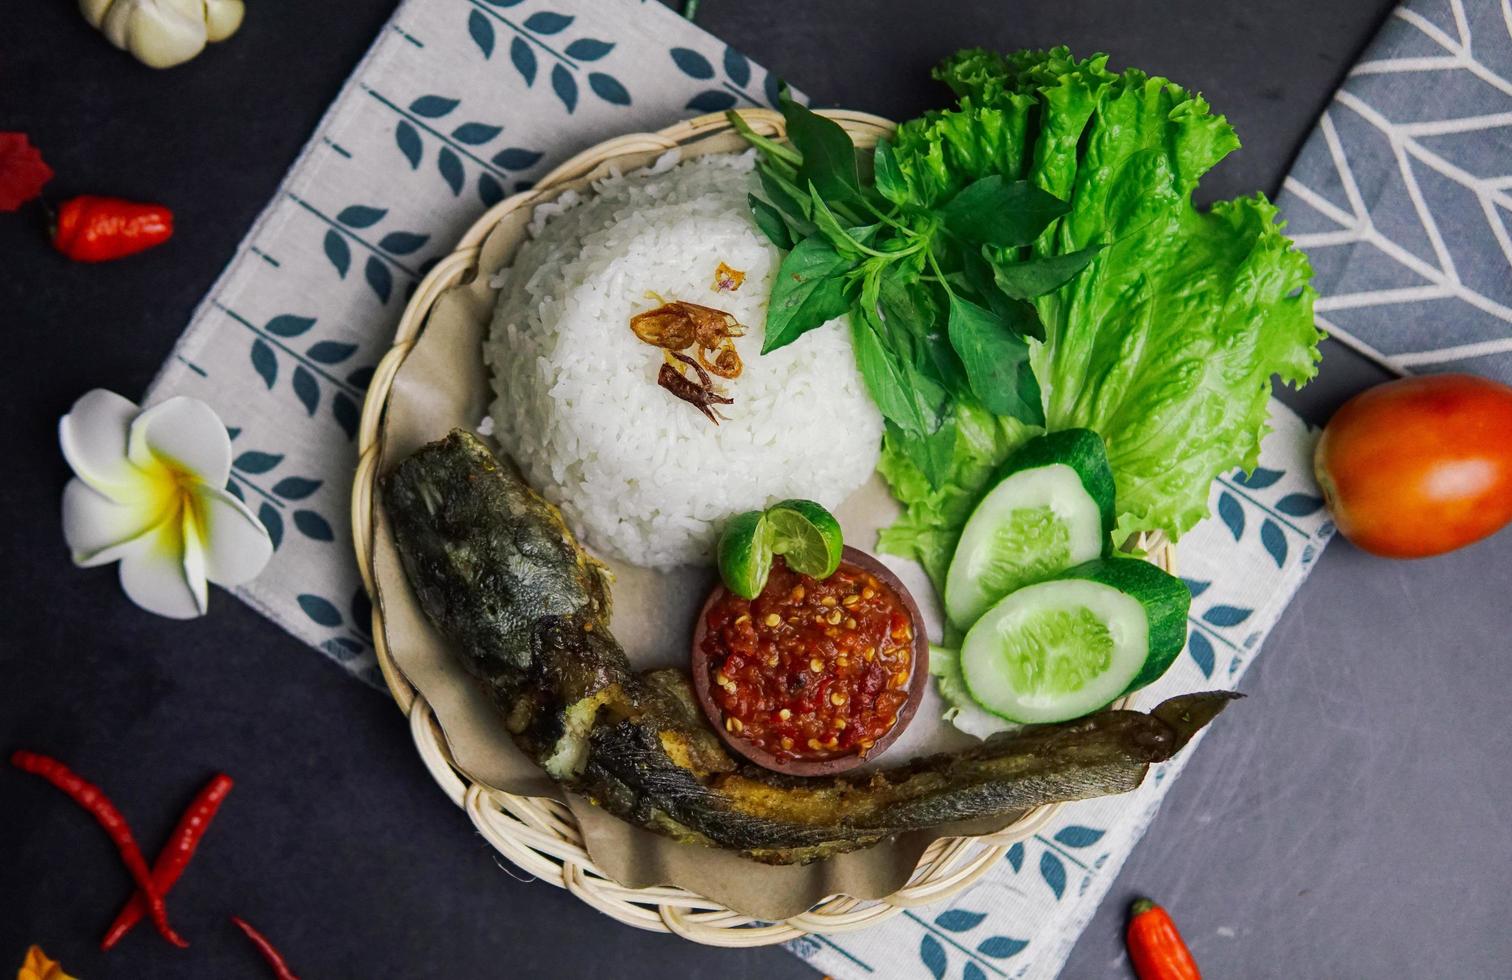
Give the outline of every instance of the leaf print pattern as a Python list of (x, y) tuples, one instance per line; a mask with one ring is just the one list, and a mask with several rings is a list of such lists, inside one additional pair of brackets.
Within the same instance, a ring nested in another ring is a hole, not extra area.
[(764, 92), (764, 100), (754, 97), (746, 91), (752, 76), (751, 62), (733, 47), (726, 46), (721, 60), (723, 77), (710, 59), (697, 50), (685, 47), (672, 47), (668, 53), (672, 62), (680, 71), (691, 79), (715, 83), (693, 95), (684, 108), (702, 113), (720, 112), (738, 106), (742, 101), (751, 106), (767, 105), (774, 108), (778, 105), (780, 83), (768, 73)]
[(1205, 678), (1211, 678), (1215, 663), (1215, 651), (1211, 642), (1206, 635), (1194, 628), (1188, 631), (1188, 653), (1201, 671)]
[[(960, 962), (960, 977), (967, 978), (1004, 977), (1008, 975), (998, 962), (1016, 956), (1029, 946), (1029, 941), (997, 932), (987, 913), (963, 906), (945, 908), (931, 919), (912, 911), (904, 911), (902, 919), (916, 925), (920, 931), (917, 949), (918, 962), (929, 976), (942, 978), (952, 974), (952, 962)], [(956, 901), (971, 902), (971, 896), (967, 894)], [(868, 973), (874, 972), (871, 967), (862, 964)], [(1014, 845), (1022, 853), (1022, 845)]]
[(225, 488), (244, 502), (251, 503), (249, 496), (258, 500), (257, 513), (270, 535), (275, 551), (283, 544), (285, 529), (285, 514), (289, 515), (296, 529), (309, 539), (322, 542), (334, 541), (334, 531), (327, 519), (308, 505), (294, 506), (315, 494), (323, 484), (322, 480), (300, 475), (284, 475), (268, 488), (260, 478), (271, 474), (285, 462), (285, 455), (257, 450), (246, 450), (237, 453), (232, 459), (232, 474)]
[(442, 147), (438, 154), (437, 163), (438, 171), (451, 189), (454, 196), (460, 194), (465, 178), (461, 160), (450, 147)]
[(562, 64), (553, 65), (551, 76), (551, 87), (566, 108), (569, 115), (576, 109), (578, 94), (578, 88), (575, 78)]
[(469, 13), (467, 22), (469, 35), (478, 46), (485, 59), (490, 58), (493, 52), (496, 38), (493, 27), (486, 16), (479, 11), (474, 10)]
[[(390, 231), (373, 241), (370, 235), (389, 213), (388, 209), (362, 204), (347, 205), (332, 218), (296, 195), (290, 194), (290, 198), (326, 225), (322, 249), (340, 279), (346, 279), (352, 263), (354, 245), (368, 253), (363, 265), (363, 278), (380, 304), (387, 305), (393, 291), (394, 271), (398, 271), (412, 281), (418, 281), (422, 274), (401, 259), (426, 243), (430, 237), (407, 231)], [(428, 97), (414, 103), (430, 112), (442, 114), (451, 110), (447, 100), (427, 102)], [(388, 246), (398, 245), (397, 250)]]
[[(372, 368), (367, 366), (348, 368), (343, 376), (336, 368), (347, 366), (359, 351), (359, 344), (323, 338), (307, 343), (318, 322), (315, 318), (282, 313), (269, 319), (260, 327), (234, 310), (216, 304), (226, 316), (254, 335), (249, 350), (250, 365), (269, 391), (275, 391), (282, 372), (280, 354), (289, 365), (289, 389), (307, 417), (314, 417), (329, 391), (330, 414), (349, 439), (355, 438), (360, 412), (358, 405), (372, 376)], [(371, 215), (358, 215), (363, 220)]]
[(556, 39), (576, 24), (577, 16), (550, 10), (537, 11), (518, 22), (493, 8), (512, 6), (488, 0), (468, 0), (472, 7), (467, 16), (467, 33), (485, 60), (491, 60), (501, 30), (514, 33), (509, 45), (509, 62), (526, 88), (533, 88), (539, 75), (542, 56), (552, 61), (549, 77), (550, 89), (569, 115), (577, 109), (582, 86), (578, 76), (584, 76), (588, 90), (607, 104), (618, 106), (632, 105), (630, 91), (619, 77), (604, 70), (595, 70), (584, 74), (584, 64), (599, 62), (615, 50), (617, 43), (585, 34), (568, 41), (558, 49)]
[(369, 665), (373, 660), (370, 631), (371, 609), (361, 589), (350, 605), (351, 617), (349, 621), (332, 599), (313, 593), (301, 593), (296, 598), (298, 608), (307, 619), (319, 627), (338, 631), (321, 642), (321, 648), (339, 662), (354, 667), (354, 661), (364, 661)]
[(529, 44), (517, 36), (511, 43), (510, 54), (511, 62), (524, 80), (527, 87), (532, 86), (536, 77), (537, 67), (537, 60)]
[[(393, 133), (395, 145), (411, 170), (420, 170), (427, 156), (427, 143), (435, 142), (435, 172), (454, 197), (460, 197), (468, 184), (472, 182), (480, 202), (488, 208), (506, 197), (505, 181), (517, 172), (529, 170), (544, 158), (538, 150), (509, 145), (490, 150), (505, 131), (504, 125), (460, 114), (461, 100), (436, 94), (424, 95), (403, 106), (377, 90), (368, 88), (366, 93), (396, 116)], [(379, 248), (393, 256), (407, 255), (424, 245), (429, 236), (397, 238), (392, 234), (379, 243)], [(514, 191), (525, 190), (525, 182), (516, 181)], [(336, 235), (338, 247), (345, 248), (340, 236)], [(469, 177), (469, 171), (476, 171), (476, 178)]]

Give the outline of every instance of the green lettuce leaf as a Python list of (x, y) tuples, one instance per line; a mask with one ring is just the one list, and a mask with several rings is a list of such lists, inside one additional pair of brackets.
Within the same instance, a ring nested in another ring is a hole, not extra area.
[[(1239, 145), (1231, 128), (1200, 96), (1135, 70), (1111, 74), (1103, 56), (1078, 61), (1060, 49), (1005, 55), (977, 50), (958, 53), (935, 71), (960, 99), (958, 108), (928, 114), (901, 126), (888, 148), (889, 198), (904, 207), (935, 208), (983, 176), (1028, 180), (1072, 207), (1027, 249), (986, 247), (986, 258), (997, 269), (1100, 249), (1067, 283), (1032, 300), (1046, 331), (1044, 342), (1031, 341), (1030, 361), (1042, 391), (1047, 429), (1089, 427), (1104, 436), (1115, 475), (1120, 534), (1159, 529), (1175, 539), (1206, 515), (1208, 490), (1216, 475), (1239, 466), (1253, 467), (1264, 432), (1272, 376), (1297, 386), (1314, 376), (1320, 334), (1313, 324), (1309, 264), (1283, 235), (1273, 207), (1259, 194), (1198, 211), (1190, 198), (1201, 176)], [(889, 437), (880, 468), (907, 511), (882, 537), (883, 549), (920, 559), (939, 588), (963, 523), (999, 463), (1033, 430), (968, 403), (956, 406), (956, 440), (947, 482), (934, 489)], [(1011, 289), (1024, 277), (1008, 274)]]
[(1266, 427), (1272, 375), (1298, 386), (1315, 375), (1319, 334), (1313, 323), (1309, 263), (1283, 234), (1273, 206), (1260, 195), (1218, 204), (1204, 213), (1190, 203), (1198, 178), (1238, 145), (1230, 126), (1199, 97), (1158, 78), (1130, 70), (1106, 86), (1078, 139), (1083, 158), (1068, 179), (1058, 162), (1030, 177), (1069, 199), (1073, 209), (1034, 249), (1039, 255), (1062, 255), (1100, 244), (1108, 246), (1068, 285), (1035, 301), (1047, 333), (1043, 345), (1032, 345), (1031, 361), (1045, 396), (1047, 428), (1091, 427), (1105, 439), (1117, 487), (1118, 535), (1159, 530), (1176, 539), (1206, 515), (1209, 486), (1217, 475), (1239, 466), (1253, 468)]

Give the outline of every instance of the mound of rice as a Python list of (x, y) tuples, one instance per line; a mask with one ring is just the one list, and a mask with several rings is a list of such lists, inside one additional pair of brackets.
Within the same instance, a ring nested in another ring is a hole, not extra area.
[[(756, 185), (751, 156), (708, 156), (602, 180), (589, 195), (569, 195), (536, 209), (530, 239), (493, 283), (502, 289), (484, 354), (492, 370), (494, 436), (536, 488), (560, 507), (572, 527), (596, 553), (642, 566), (662, 568), (709, 561), (723, 523), (731, 516), (788, 497), (806, 497), (833, 509), (870, 477), (877, 464), (883, 423), (857, 371), (847, 325), (834, 320), (779, 351), (760, 356), (766, 308), (780, 254), (754, 227), (745, 198)], [(718, 426), (655, 383), (663, 353), (634, 336), (628, 321), (663, 301), (682, 300), (725, 310), (748, 329), (735, 343), (745, 366), (740, 376), (721, 385), (734, 404), (717, 407), (725, 420)], [(717, 292), (713, 281), (720, 262), (747, 275), (738, 291)]]

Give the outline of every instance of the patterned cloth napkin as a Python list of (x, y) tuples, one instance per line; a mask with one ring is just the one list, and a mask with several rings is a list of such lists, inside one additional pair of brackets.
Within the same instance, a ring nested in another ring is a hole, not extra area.
[[(680, 117), (736, 106), (771, 104), (777, 85), (767, 72), (657, 3), (631, 0), (407, 0), (378, 38), (199, 310), (148, 395), (190, 394), (212, 403), (234, 429), (233, 488), (256, 509), (278, 543), (273, 565), (237, 595), (359, 677), (379, 684), (367, 629), (369, 612), (352, 559), (347, 515), (356, 423), (364, 389), (414, 285), (484, 209), (577, 150), (619, 133), (659, 128)], [(1286, 214), (1314, 256), (1329, 328), (1400, 367), (1458, 363), (1505, 377), (1512, 369), (1507, 268), (1507, 161), (1512, 45), (1491, 0), (1467, 13), (1458, 0), (1434, 0), (1401, 10), (1339, 94), (1286, 184)], [(1190, 754), (1185, 753), (1130, 795), (1069, 805), (1052, 825), (1018, 846), (976, 887), (942, 906), (908, 911), (866, 932), (794, 942), (793, 951), (835, 977), (1053, 977)], [(1213, 486), (1213, 515), (1179, 544), (1180, 570), (1194, 594), (1187, 652), (1164, 680), (1138, 698), (1144, 707), (1175, 691), (1235, 685), (1332, 532), (1310, 476), (1311, 432), (1291, 412), (1273, 402), (1271, 433), (1253, 475), (1228, 474)]]
[(1294, 238), (1311, 256), (1323, 298), (1317, 305), (1319, 323), (1337, 338), (1397, 371), (1468, 371), (1512, 382), (1512, 91), (1512, 8), (1506, 0), (1413, 0), (1397, 9), (1335, 96), (1288, 176), (1280, 202)]

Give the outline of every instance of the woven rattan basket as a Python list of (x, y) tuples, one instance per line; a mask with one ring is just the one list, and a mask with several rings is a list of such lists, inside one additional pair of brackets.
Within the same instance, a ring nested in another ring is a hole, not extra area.
[[(420, 755), (443, 791), (464, 810), (482, 836), (507, 859), (529, 875), (567, 890), (611, 918), (638, 928), (673, 933), (704, 944), (739, 947), (781, 943), (809, 933), (836, 933), (871, 926), (910, 907), (946, 900), (973, 884), (999, 861), (1013, 842), (1027, 838), (1052, 818), (1058, 806), (1040, 807), (1005, 829), (988, 837), (939, 839), (927, 849), (905, 887), (879, 900), (863, 900), (843, 895), (832, 896), (800, 915), (775, 923), (760, 922), (675, 886), (635, 889), (621, 886), (597, 869), (583, 845), (575, 819), (565, 804), (550, 798), (513, 795), (469, 780), (450, 761), (444, 737), (425, 700), (397, 668), (386, 645), (381, 613), (375, 601), (373, 632), (378, 662), (393, 697), (407, 716)], [(371, 563), (374, 499), (381, 425), (395, 375), (424, 328), (431, 309), (445, 290), (474, 275), (482, 241), (505, 215), (552, 198), (561, 185), (623, 155), (672, 149), (692, 140), (731, 129), (723, 115), (713, 114), (682, 122), (658, 132), (621, 136), (577, 155), (544, 177), (531, 191), (508, 198), (485, 213), (419, 285), (401, 318), (392, 348), (380, 362), (368, 392), (360, 423), (359, 452), (352, 503), (352, 524), (358, 561), (369, 595), (375, 594)], [(894, 127), (886, 120), (861, 113), (832, 111), (825, 113), (844, 127), (858, 146), (870, 146)], [(765, 109), (741, 113), (759, 133), (782, 135), (783, 117)], [(1163, 542), (1140, 541), (1154, 562), (1170, 569), (1175, 551)]]

